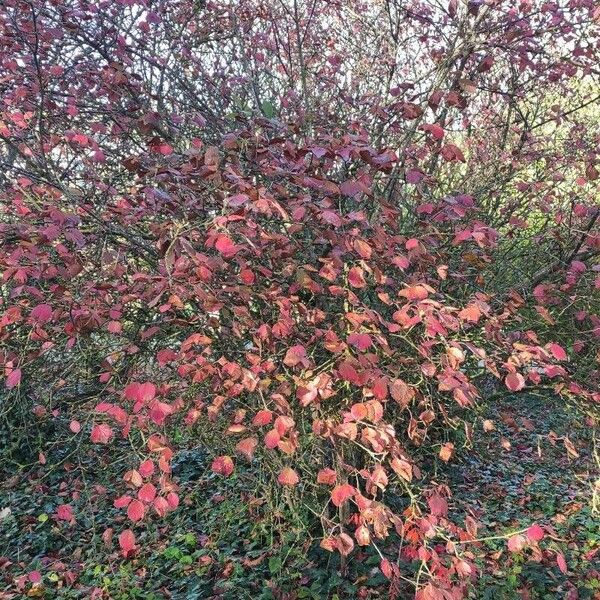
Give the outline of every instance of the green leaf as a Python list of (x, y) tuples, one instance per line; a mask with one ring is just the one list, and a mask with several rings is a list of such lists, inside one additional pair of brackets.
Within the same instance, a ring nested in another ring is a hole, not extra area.
[(280, 571), (282, 566), (282, 562), (280, 557), (278, 556), (274, 556), (269, 559), (269, 569), (271, 573), (276, 573)]
[(261, 108), (264, 115), (268, 118), (273, 118), (275, 115), (275, 109), (274, 105), (270, 102), (266, 101), (262, 103)]

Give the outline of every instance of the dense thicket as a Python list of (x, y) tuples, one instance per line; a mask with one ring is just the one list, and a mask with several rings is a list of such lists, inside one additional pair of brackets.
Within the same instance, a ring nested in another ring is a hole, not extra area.
[[(450, 491), (430, 478), (430, 458), (452, 459), (457, 429), (470, 439), (469, 415), (484, 391), (542, 387), (587, 402), (598, 402), (600, 243), (598, 192), (599, 12), (592, 0), (530, 1), (477, 0), (440, 2), (288, 0), (272, 1), (112, 0), (5, 0), (0, 8), (0, 270), (0, 363), (5, 377), (1, 399), (7, 454), (23, 452), (21, 434), (34, 415), (51, 415), (57, 425), (96, 444), (117, 444), (131, 455), (114, 499), (134, 523), (161, 517), (178, 506), (177, 482), (170, 469), (178, 448), (173, 432), (184, 426), (211, 438), (214, 471), (228, 477), (240, 461), (249, 461), (284, 492), (287, 503), (307, 502), (316, 518), (312, 528), (322, 547), (348, 556), (358, 544), (382, 548), (381, 569), (396, 591), (405, 576), (385, 551), (385, 538), (401, 539), (399, 556), (423, 561), (414, 587), (421, 598), (460, 598), (474, 573), (466, 542), (477, 538), (477, 522), (455, 523), (447, 517)], [(134, 525), (118, 538), (125, 558), (136, 553)], [(536, 528), (512, 544), (537, 544), (541, 538)]]

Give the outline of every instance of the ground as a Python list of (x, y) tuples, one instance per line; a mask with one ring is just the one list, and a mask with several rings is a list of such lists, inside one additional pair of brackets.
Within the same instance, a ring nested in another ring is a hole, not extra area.
[[(225, 480), (209, 472), (210, 457), (198, 448), (189, 448), (174, 464), (185, 502), (165, 520), (136, 531), (142, 549), (134, 560), (122, 561), (117, 551), (116, 536), (125, 526), (112, 504), (111, 469), (122, 469), (113, 455), (92, 456), (77, 465), (66, 460), (55, 470), (38, 464), (16, 466), (0, 486), (0, 599), (35, 597), (43, 598), (186, 599), (311, 599), (388, 598), (386, 582), (378, 570), (379, 556), (367, 553), (354, 554), (344, 577), (339, 575), (337, 558), (317, 548), (310, 531), (299, 528), (280, 535), (280, 521), (287, 518), (285, 504), (271, 497), (268, 508), (259, 500), (261, 489), (254, 473), (242, 471)], [(480, 409), (474, 425), (471, 448), (458, 448), (455, 457), (446, 465), (440, 463), (435, 481), (449, 484), (454, 493), (450, 508), (454, 517), (460, 520), (468, 513), (482, 523), (476, 536), (486, 539), (468, 549), (479, 568), (470, 598), (511, 599), (600, 598), (600, 551), (598, 490), (593, 487), (599, 475), (593, 425), (584, 411), (558, 398), (523, 394), (493, 396)], [(539, 551), (509, 552), (506, 535), (536, 523), (546, 530)], [(74, 506), (74, 522), (56, 520), (56, 507), (67, 502)], [(48, 465), (60, 450), (68, 460), (70, 448), (55, 448), (48, 453)], [(116, 539), (110, 540), (104, 532), (113, 527)]]

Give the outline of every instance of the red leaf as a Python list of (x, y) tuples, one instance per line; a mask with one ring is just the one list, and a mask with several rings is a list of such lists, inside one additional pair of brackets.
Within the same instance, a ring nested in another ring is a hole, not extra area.
[(32, 571), (28, 574), (28, 578), (31, 583), (39, 583), (42, 581), (42, 577), (40, 571), (36, 570), (33, 571)]
[(174, 492), (169, 492), (167, 495), (166, 499), (169, 506), (169, 508), (174, 509), (179, 505), (179, 496)]
[(527, 546), (527, 539), (522, 535), (518, 534), (511, 536), (508, 540), (508, 547), (509, 551), (514, 552), (518, 552)]
[(290, 486), (295, 486), (299, 481), (299, 477), (295, 471), (291, 468), (287, 467), (280, 472), (278, 476), (278, 481), (281, 485)]
[(289, 348), (284, 358), (283, 363), (287, 366), (293, 367), (301, 363), (304, 366), (308, 366), (308, 362), (306, 354), (306, 349), (300, 345), (296, 345)]
[(422, 285), (414, 285), (416, 286), (411, 286), (400, 291), (398, 295), (406, 298), (411, 301), (418, 301), (423, 300), (427, 298), (429, 294), (428, 288)]
[(363, 270), (359, 267), (352, 267), (348, 273), (348, 280), (351, 285), (356, 288), (362, 288), (366, 286), (366, 282), (363, 276)]
[(153, 474), (155, 469), (154, 464), (152, 460), (148, 459), (148, 460), (142, 462), (138, 470), (140, 474), (144, 477), (149, 477)]
[(525, 387), (525, 380), (523, 376), (519, 373), (509, 373), (505, 379), (505, 383), (508, 389), (512, 391), (519, 391)]
[(423, 172), (417, 169), (408, 169), (405, 174), (405, 178), (407, 183), (415, 185), (421, 182), (424, 178)]
[(134, 382), (130, 384), (125, 388), (124, 393), (125, 398), (135, 402), (146, 403), (152, 400), (156, 395), (157, 390), (155, 385), (149, 382), (141, 383)]
[(357, 542), (359, 546), (368, 546), (371, 542), (371, 538), (370, 533), (368, 528), (361, 524), (355, 531), (354, 535)]
[(129, 505), (132, 500), (132, 497), (128, 495), (123, 495), (118, 498), (114, 500), (113, 504), (115, 508), (123, 508)]
[(349, 484), (342, 484), (344, 485), (339, 485), (334, 488), (331, 493), (331, 499), (334, 505), (338, 507), (345, 503), (349, 498), (353, 497), (356, 491), (354, 487)]
[(348, 556), (352, 551), (354, 547), (354, 542), (350, 536), (345, 533), (341, 533), (338, 537), (336, 541), (336, 547), (339, 552), (344, 556)]
[(432, 515), (440, 517), (446, 516), (448, 512), (448, 505), (446, 499), (438, 493), (435, 493), (428, 498), (428, 504)]
[(372, 342), (371, 337), (367, 334), (361, 334), (355, 333), (349, 335), (347, 339), (348, 343), (353, 346), (362, 351), (367, 350), (371, 346)]
[(39, 323), (46, 323), (52, 319), (52, 307), (48, 304), (40, 304), (33, 308), (30, 314), (33, 319)]
[(563, 574), (567, 574), (568, 570), (568, 568), (564, 555), (561, 553), (557, 553), (556, 559), (558, 567)]
[(215, 249), (227, 258), (233, 257), (240, 249), (240, 247), (236, 246), (232, 240), (226, 235), (221, 234), (217, 236), (215, 243)]
[(138, 470), (133, 469), (126, 472), (123, 476), (123, 480), (130, 485), (138, 488), (143, 485), (143, 480), (141, 475)]
[(168, 143), (164, 142), (163, 142), (156, 147), (158, 152), (163, 155), (169, 155), (173, 153), (173, 148)]
[(527, 529), (527, 536), (531, 541), (535, 542), (539, 542), (544, 538), (545, 532), (539, 524), (534, 524)]
[(407, 460), (397, 458), (393, 458), (390, 462), (390, 465), (397, 475), (405, 480), (411, 482), (413, 475), (412, 466)]
[(127, 513), (128, 517), (131, 521), (135, 522), (139, 521), (143, 519), (145, 514), (145, 508), (142, 502), (138, 500), (132, 500), (128, 506)]
[(69, 428), (72, 433), (77, 434), (81, 429), (81, 425), (79, 421), (73, 420), (69, 423)]
[(481, 317), (482, 313), (476, 304), (471, 304), (459, 311), (458, 316), (461, 320), (474, 323), (477, 323)]
[(414, 397), (415, 393), (414, 389), (406, 384), (402, 379), (397, 379), (392, 381), (389, 387), (389, 390), (392, 397), (400, 406), (405, 407), (409, 404)]
[(273, 449), (277, 447), (279, 442), (281, 438), (276, 429), (272, 429), (265, 435), (264, 440), (265, 446), (270, 449)]
[(347, 196), (352, 197), (363, 191), (363, 186), (359, 182), (352, 180), (347, 180), (340, 185), (340, 192)]
[(393, 575), (393, 570), (392, 565), (388, 559), (382, 559), (380, 563), (380, 569), (382, 573), (387, 579), (391, 579)]
[(170, 507), (168, 501), (160, 496), (154, 499), (153, 505), (156, 512), (160, 517), (164, 517), (168, 512)]
[(267, 425), (271, 423), (273, 418), (273, 413), (268, 410), (260, 410), (255, 416), (252, 422), (252, 425), (257, 426), (263, 426)]
[(226, 477), (230, 476), (233, 472), (234, 468), (234, 463), (230, 456), (224, 455), (215, 458), (212, 463), (211, 468), (213, 472), (217, 473)]
[(133, 532), (129, 529), (122, 531), (118, 538), (120, 547), (123, 555), (126, 559), (130, 554), (133, 554), (135, 549), (135, 536)]
[(448, 442), (443, 444), (439, 452), (439, 456), (444, 462), (448, 462), (452, 457), (454, 453), (454, 443)]
[(465, 162), (465, 158), (461, 150), (456, 145), (448, 143), (442, 147), (441, 153), (443, 157), (446, 161), (456, 161)]
[(240, 271), (240, 278), (244, 284), (248, 285), (252, 285), (253, 284), (255, 280), (255, 276), (253, 272), (248, 269), (244, 269)]
[(356, 370), (352, 364), (347, 361), (344, 361), (339, 364), (338, 369), (339, 376), (343, 379), (351, 383), (357, 384), (359, 381), (359, 376)]
[(353, 243), (354, 250), (364, 259), (370, 259), (372, 254), (372, 250), (370, 245), (365, 241), (361, 239), (356, 238)]
[(410, 262), (408, 258), (403, 256), (396, 256), (392, 258), (391, 262), (397, 267), (402, 270), (406, 270), (410, 266)]
[(327, 468), (323, 468), (325, 469), (320, 470), (317, 476), (317, 482), (320, 484), (331, 485), (335, 484), (337, 477), (336, 473), (333, 469)]
[(379, 400), (386, 400), (388, 393), (388, 388), (387, 379), (383, 377), (379, 377), (373, 381), (372, 388), (372, 392), (374, 397)]
[(150, 419), (157, 425), (163, 425), (165, 420), (167, 416), (173, 414), (174, 410), (172, 406), (166, 403), (155, 400), (152, 405), (149, 415)]
[(350, 412), (353, 419), (358, 421), (363, 420), (368, 417), (368, 407), (363, 403), (357, 403), (351, 406)]
[(421, 129), (431, 134), (433, 138), (437, 140), (441, 140), (444, 136), (444, 129), (440, 125), (436, 124), (426, 124), (421, 126)]
[(73, 517), (72, 506), (65, 504), (57, 506), (56, 515), (57, 519), (61, 520), (70, 521)]
[(106, 424), (98, 424), (93, 427), (91, 433), (91, 442), (101, 444), (106, 444), (110, 441), (113, 436), (113, 432), (110, 426)]
[(177, 359), (178, 355), (173, 350), (166, 348), (168, 349), (162, 349), (157, 352), (156, 356), (158, 363), (162, 366), (168, 363)]
[(555, 343), (548, 344), (548, 348), (556, 360), (561, 361), (567, 361), (568, 357), (565, 350), (559, 344)]
[(236, 445), (236, 451), (246, 457), (250, 462), (253, 458), (254, 452), (258, 444), (258, 439), (254, 437), (250, 437), (242, 440)]
[(145, 483), (138, 491), (138, 497), (141, 501), (149, 503), (153, 502), (154, 498), (155, 498), (157, 493), (156, 488), (153, 484), (149, 483)]
[(21, 369), (13, 369), (9, 374), (5, 380), (5, 384), (8, 389), (11, 389), (19, 385), (21, 381), (21, 376), (22, 374)]

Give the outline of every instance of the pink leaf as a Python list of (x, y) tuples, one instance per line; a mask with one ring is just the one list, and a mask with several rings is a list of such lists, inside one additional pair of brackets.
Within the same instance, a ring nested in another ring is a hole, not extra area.
[(155, 469), (154, 464), (152, 460), (149, 459), (142, 462), (138, 470), (140, 474), (144, 477), (149, 477), (153, 474)]
[(333, 469), (329, 468), (325, 468), (320, 470), (317, 476), (317, 483), (321, 484), (330, 485), (334, 485), (336, 481), (337, 477), (336, 473)]
[(348, 281), (353, 287), (358, 288), (362, 288), (366, 286), (366, 282), (363, 276), (363, 270), (359, 267), (352, 267), (348, 273)]
[(73, 518), (73, 514), (72, 507), (67, 504), (57, 506), (56, 515), (57, 519), (62, 520), (69, 521)]
[(372, 342), (371, 337), (367, 334), (361, 334), (355, 333), (348, 336), (347, 340), (349, 344), (353, 346), (362, 351), (367, 350), (371, 346)]
[(527, 546), (527, 539), (522, 535), (518, 534), (511, 536), (508, 540), (508, 547), (509, 551), (514, 552), (518, 552)]
[(561, 361), (567, 361), (568, 357), (563, 347), (556, 343), (552, 343), (548, 345), (548, 348), (556, 360)]
[(282, 485), (287, 486), (295, 486), (299, 481), (299, 477), (295, 471), (291, 468), (287, 467), (282, 470), (279, 474), (278, 478), (278, 482)]
[(354, 487), (349, 484), (344, 484), (334, 487), (331, 493), (331, 499), (334, 505), (338, 507), (340, 506), (352, 497), (353, 497), (356, 491)]
[(512, 391), (519, 391), (525, 387), (525, 380), (523, 376), (519, 373), (509, 373), (505, 379), (505, 383), (508, 389)]
[(166, 498), (169, 508), (173, 510), (178, 507), (179, 503), (179, 496), (174, 492), (169, 492)]
[(52, 316), (52, 307), (48, 304), (40, 304), (33, 308), (30, 314), (33, 320), (37, 321), (39, 323), (45, 323), (51, 320)]
[(22, 374), (21, 369), (13, 369), (9, 374), (6, 379), (5, 384), (8, 389), (12, 389), (20, 384)]
[(263, 426), (267, 425), (271, 423), (273, 418), (273, 413), (269, 410), (259, 410), (252, 421), (252, 425), (257, 426)]
[(145, 483), (138, 491), (138, 499), (144, 502), (151, 503), (155, 498), (157, 493), (156, 489), (154, 485), (150, 483)]
[(272, 449), (276, 448), (281, 438), (276, 429), (272, 429), (265, 435), (264, 439), (264, 443), (267, 448)]
[(355, 196), (363, 191), (363, 187), (359, 182), (352, 180), (347, 180), (340, 185), (340, 192), (346, 196), (352, 197)]
[(541, 526), (537, 523), (527, 528), (527, 536), (531, 541), (536, 542), (541, 541), (544, 537), (545, 533)]
[(568, 570), (568, 568), (564, 555), (561, 553), (557, 553), (556, 559), (558, 567), (563, 574), (567, 574)]
[(424, 174), (420, 170), (416, 169), (410, 169), (405, 173), (405, 178), (407, 183), (415, 185), (421, 182), (424, 178)]
[(124, 394), (125, 398), (135, 402), (145, 403), (151, 401), (156, 395), (157, 390), (155, 385), (149, 382), (143, 383), (134, 382), (125, 387)]
[(217, 473), (226, 477), (230, 476), (233, 472), (234, 468), (234, 463), (230, 456), (223, 455), (225, 456), (219, 456), (214, 459), (212, 463), (211, 468), (213, 472)]
[(255, 450), (258, 444), (258, 439), (254, 437), (250, 437), (242, 440), (236, 445), (236, 451), (246, 457), (250, 461), (252, 460)]
[(229, 258), (234, 256), (238, 252), (240, 248), (234, 244), (234, 242), (226, 235), (221, 234), (217, 236), (215, 243), (215, 249), (223, 255), (224, 257)]
[(432, 515), (440, 517), (446, 516), (448, 513), (448, 505), (446, 499), (437, 492), (428, 498), (428, 504)]
[(119, 543), (122, 553), (125, 558), (134, 553), (135, 547), (135, 536), (133, 532), (129, 529), (122, 531), (118, 538)]
[(283, 363), (287, 366), (294, 367), (300, 363), (304, 366), (307, 366), (308, 364), (306, 353), (306, 349), (300, 345), (296, 345), (289, 348), (284, 358)]
[(255, 276), (253, 272), (251, 270), (247, 269), (242, 269), (240, 272), (240, 278), (244, 284), (248, 285), (252, 285), (253, 284), (255, 280)]
[(114, 500), (113, 504), (116, 509), (124, 508), (130, 504), (132, 500), (132, 497), (128, 495), (122, 495)]
[(154, 499), (153, 505), (156, 512), (160, 517), (164, 517), (166, 515), (170, 508), (168, 501), (160, 496)]
[(98, 424), (93, 427), (91, 433), (91, 442), (101, 444), (106, 444), (110, 441), (113, 436), (113, 432), (110, 426), (106, 424)]
[(40, 571), (36, 570), (29, 572), (28, 577), (29, 581), (36, 584), (41, 582), (42, 581), (42, 577)]
[(132, 500), (128, 506), (127, 513), (128, 517), (131, 521), (135, 522), (139, 521), (143, 519), (145, 514), (145, 510), (144, 506), (142, 502), (138, 500)]
[(426, 124), (421, 126), (421, 129), (431, 134), (433, 138), (437, 140), (441, 140), (444, 136), (444, 129), (440, 125), (434, 124)]

